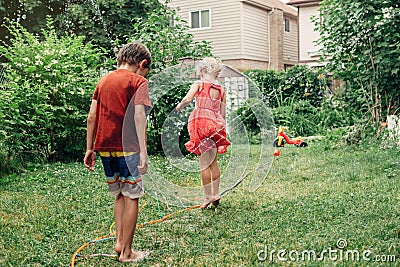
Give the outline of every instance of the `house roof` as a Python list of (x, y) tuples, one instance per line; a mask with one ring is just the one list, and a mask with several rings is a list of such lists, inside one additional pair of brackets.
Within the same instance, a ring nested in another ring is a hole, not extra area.
[(276, 8), (281, 10), (285, 13), (290, 14), (294, 16), (297, 16), (297, 10), (291, 6), (288, 5), (279, 0), (240, 0), (243, 2), (260, 6), (263, 6), (269, 9), (271, 9)]
[(290, 0), (288, 3), (288, 5), (291, 5), (296, 7), (301, 6), (308, 6), (319, 5), (319, 3), (323, 0)]

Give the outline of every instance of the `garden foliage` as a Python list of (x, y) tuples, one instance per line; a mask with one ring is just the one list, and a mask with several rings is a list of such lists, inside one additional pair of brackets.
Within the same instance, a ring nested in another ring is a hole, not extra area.
[[(276, 127), (283, 126), (289, 127), (289, 132), (294, 135), (300, 135), (304, 136), (315, 135), (323, 135), (333, 128), (343, 127), (351, 125), (362, 115), (352, 107), (351, 103), (356, 96), (350, 94), (346, 88), (333, 88), (331, 78), (326, 74), (324, 69), (314, 69), (299, 65), (285, 71), (263, 70), (251, 70), (246, 72), (249, 78), (255, 82), (263, 93), (266, 102), (271, 109), (275, 121)], [(251, 111), (249, 105), (245, 105), (235, 112), (243, 118), (244, 122), (253, 135), (258, 133), (257, 121), (254, 115), (251, 115)]]
[(400, 99), (399, 83), (400, 79), (400, 4), (398, 0), (375, 1), (371, 0), (356, 0), (352, 1), (342, 0), (326, 0), (321, 2), (321, 18), (315, 18), (315, 24), (321, 35), (320, 43), (322, 48), (323, 58), (328, 61), (327, 69), (338, 79), (344, 80), (353, 92), (357, 94), (359, 109), (368, 114), (372, 125), (376, 127), (386, 120), (386, 116), (400, 113), (399, 103)]
[[(98, 48), (133, 41), (141, 41), (149, 47), (153, 58), (152, 70), (149, 76), (153, 109), (149, 115), (148, 134), (149, 153), (162, 152), (162, 132), (175, 107), (188, 90), (192, 80), (172, 67), (182, 63), (181, 58), (198, 59), (212, 55), (210, 43), (195, 41), (190, 33), (187, 23), (176, 16), (175, 12), (166, 6), (140, 0), (132, 1), (68, 1), (64, 3), (53, 0), (47, 6), (37, 0), (23, 6), (27, 14), (18, 14), (20, 23), (8, 22), (4, 25), (9, 33), (10, 38), (0, 46), (0, 56), (6, 60), (4, 78), (0, 80), (0, 158), (1, 170), (5, 170), (9, 162), (21, 162), (25, 160), (81, 159), (85, 146), (86, 118), (94, 88), (101, 75), (101, 68), (108, 71), (114, 68), (106, 57), (106, 52)], [(322, 23), (317, 26), (321, 32), (324, 57), (328, 60), (328, 69), (311, 69), (304, 66), (296, 66), (285, 71), (253, 70), (246, 73), (262, 91), (264, 101), (269, 105), (277, 127), (289, 126), (289, 134), (306, 136), (330, 134), (332, 129), (341, 129), (344, 135), (348, 129), (354, 129), (358, 137), (350, 136), (351, 143), (362, 135), (364, 128), (355, 125), (368, 115), (377, 126), (387, 114), (399, 114), (400, 34), (399, 4), (395, 0), (377, 1), (354, 1), (330, 0), (321, 2)], [(31, 14), (39, 6), (46, 8), (54, 6), (56, 19), (47, 19), (45, 28), (36, 35), (37, 29), (28, 30), (23, 16)], [(251, 133), (251, 141), (258, 142), (253, 137), (259, 133), (259, 124), (250, 107), (255, 99), (250, 99), (232, 115), (240, 117)], [(180, 146), (188, 138), (185, 125), (179, 125), (180, 132), (168, 131), (172, 138), (179, 136)], [(334, 87), (330, 84), (334, 78), (346, 82), (342, 86)], [(125, 13), (128, 5), (136, 8), (133, 13)], [(0, 12), (8, 12), (1, 0)], [(69, 32), (85, 33), (86, 37), (81, 37)], [(90, 38), (97, 43), (87, 42)]]
[[(85, 37), (67, 33), (59, 35), (53, 19), (48, 18), (47, 25), (40, 35), (32, 33), (18, 23), (9, 21), (4, 25), (10, 33), (11, 39), (0, 47), (1, 56), (7, 60), (0, 90), (0, 97), (5, 100), (0, 105), (0, 119), (2, 127), (0, 131), (0, 156), (4, 165), (1, 170), (7, 171), (5, 167), (10, 162), (69, 159), (81, 159), (85, 148), (86, 118), (92, 94), (98, 80), (105, 72), (114, 68), (106, 53), (90, 42), (86, 43)], [(211, 54), (211, 46), (205, 42), (194, 42), (191, 35), (187, 33), (187, 25), (179, 20), (172, 26), (169, 19), (174, 13), (159, 7), (146, 21), (139, 18), (133, 28), (141, 33), (126, 37), (130, 40), (138, 40), (144, 42), (152, 52), (154, 63), (152, 73), (177, 64), (182, 57), (200, 58)], [(162, 93), (152, 94), (155, 105), (149, 117), (149, 129), (148, 140), (150, 153), (161, 152), (161, 129), (169, 113), (189, 89), (190, 81), (182, 80), (180, 76), (170, 77), (168, 73), (158, 75), (166, 85)]]
[(86, 41), (90, 40), (95, 44), (108, 50), (112, 47), (126, 43), (131, 36), (134, 36), (140, 32), (132, 26), (137, 18), (145, 18), (155, 10), (167, 8), (160, 1), (156, 0), (82, 0), (80, 1), (68, 1), (65, 8), (65, 12), (56, 17), (57, 22), (59, 26), (59, 32), (64, 31), (72, 32), (86, 37)]
[[(134, 19), (138, 17), (145, 17), (156, 8), (161, 8), (165, 6), (158, 0), (49, 0), (45, 1), (35, 0), (30, 0), (8, 1), (0, 0), (0, 24), (4, 23), (5, 18), (18, 22), (31, 33), (41, 33), (41, 30), (46, 27), (46, 16), (51, 16), (54, 21), (55, 28), (58, 34), (63, 35), (64, 32), (73, 33), (79, 36), (85, 36), (85, 42), (90, 41), (95, 45), (102, 47), (109, 50), (111, 56), (113, 54), (111, 48), (118, 44), (122, 44), (126, 43), (128, 37), (135, 34), (132, 24)], [(6, 28), (0, 26), (0, 40), (6, 40), (9, 34)]]
[(47, 20), (47, 29), (43, 30), (41, 36), (32, 34), (17, 23), (10, 22), (7, 26), (12, 36), (11, 44), (0, 46), (0, 52), (9, 62), (5, 65), (4, 80), (0, 90), (0, 119), (2, 139), (0, 139), (3, 155), (9, 158), (17, 157), (31, 160), (36, 157), (49, 160), (54, 159), (77, 158), (82, 155), (86, 140), (85, 132), (86, 128), (86, 119), (92, 93), (100, 76), (100, 67), (105, 65), (106, 60), (103, 56), (103, 52), (89, 43), (83, 45), (83, 37), (67, 34), (63, 36), (58, 36), (54, 28), (52, 19)]

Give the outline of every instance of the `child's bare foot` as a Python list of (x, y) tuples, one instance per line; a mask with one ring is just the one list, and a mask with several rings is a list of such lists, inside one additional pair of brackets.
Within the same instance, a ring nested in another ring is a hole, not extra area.
[(148, 257), (150, 253), (151, 252), (145, 251), (130, 251), (132, 252), (128, 254), (130, 255), (120, 255), (118, 260), (120, 261), (118, 262), (138, 262)]
[(220, 196), (216, 195), (216, 196), (210, 198), (206, 198), (203, 203), (200, 207), (201, 209), (205, 209), (211, 204), (215, 207), (219, 205), (220, 200)]
[(122, 246), (118, 243), (116, 243), (114, 249), (114, 250), (119, 256), (121, 254), (122, 250)]
[(212, 204), (215, 208), (216, 207), (219, 205), (220, 201), (220, 197), (221, 196), (218, 195), (214, 196), (214, 198)]
[(203, 203), (204, 204), (200, 205), (201, 210), (202, 209), (206, 209), (213, 201), (213, 198), (206, 198)]

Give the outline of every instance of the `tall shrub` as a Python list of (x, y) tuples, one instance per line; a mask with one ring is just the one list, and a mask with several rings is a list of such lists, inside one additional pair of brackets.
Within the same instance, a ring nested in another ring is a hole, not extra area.
[(386, 115), (400, 113), (399, 105), (400, 97), (400, 9), (400, 4), (398, 0), (375, 1), (371, 0), (323, 0), (320, 5), (321, 18), (315, 18), (315, 23), (321, 34), (320, 42), (322, 46), (323, 57), (328, 63), (327, 68), (338, 78), (347, 82), (353, 90), (359, 92), (357, 97), (362, 99), (360, 108), (365, 114), (369, 114), (373, 125), (379, 126), (381, 121), (386, 119)]
[[(246, 72), (249, 78), (255, 82), (263, 93), (268, 104), (271, 109), (275, 122), (276, 126), (287, 126), (293, 134), (302, 135), (312, 135), (321, 132), (323, 126), (319, 122), (318, 117), (318, 113), (322, 106), (329, 82), (321, 69), (312, 69), (302, 65), (298, 65), (286, 71), (262, 70), (251, 70)], [(255, 120), (254, 116), (249, 118), (247, 126), (253, 134), (259, 132), (255, 124), (250, 122)], [(243, 116), (243, 108), (236, 113)], [(249, 117), (249, 114), (244, 115)]]
[(249, 70), (244, 73), (257, 84), (269, 103), (270, 107), (278, 107), (286, 105), (293, 101), (303, 101), (301, 100), (309, 101), (314, 106), (319, 106), (327, 87), (327, 81), (323, 75), (322, 76), (323, 70), (309, 68), (303, 65), (297, 65), (285, 71), (265, 70)]
[(276, 107), (282, 104), (284, 98), (288, 97), (282, 94), (282, 85), (285, 79), (285, 72), (280, 72), (273, 70), (250, 70), (245, 72), (246, 75), (254, 82), (255, 82), (265, 97), (268, 101), (271, 107)]
[(91, 96), (100, 74), (99, 67), (104, 64), (105, 60), (101, 51), (90, 44), (83, 44), (84, 37), (80, 37), (73, 35), (58, 36), (53, 26), (53, 21), (48, 18), (47, 29), (42, 30), (42, 36), (34, 35), (30, 33), (18, 23), (9, 22), (7, 27), (11, 34), (11, 43), (0, 46), (0, 52), (7, 60), (4, 83), (0, 92), (0, 120), (5, 136), (5, 142), (10, 157), (18, 153), (51, 159), (60, 159), (66, 157), (79, 157), (83, 150), (85, 142), (86, 117), (90, 104)]

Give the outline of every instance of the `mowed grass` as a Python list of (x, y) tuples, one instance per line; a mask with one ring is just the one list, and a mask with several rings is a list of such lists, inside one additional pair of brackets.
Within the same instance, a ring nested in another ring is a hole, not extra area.
[[(400, 151), (396, 149), (382, 149), (372, 146), (325, 149), (316, 143), (306, 148), (283, 147), (279, 159), (275, 160), (267, 178), (259, 189), (251, 194), (248, 190), (250, 181), (246, 180), (222, 198), (221, 205), (216, 209), (201, 210), (197, 209), (180, 213), (161, 223), (148, 225), (137, 230), (134, 242), (135, 249), (151, 251), (150, 257), (139, 266), (265, 266), (269, 265), (304, 266), (363, 266), (369, 264), (375, 265), (400, 266)], [(0, 266), (68, 266), (75, 251), (83, 244), (108, 233), (113, 220), (113, 200), (108, 193), (99, 161), (96, 171), (92, 173), (86, 171), (81, 163), (46, 165), (17, 176), (2, 177), (0, 181)], [(83, 250), (75, 266), (126, 266), (109, 257), (83, 257), (95, 253), (112, 253), (113, 239), (93, 244)], [(139, 223), (151, 221), (183, 208), (167, 206), (146, 195), (141, 201), (142, 210), (139, 216)], [(195, 183), (196, 174), (191, 174), (184, 179), (169, 169), (166, 173), (168, 180), (181, 179), (176, 183)], [(257, 161), (257, 147), (253, 147), (249, 165), (254, 166)], [(359, 252), (359, 258), (349, 256), (348, 251)], [(316, 251), (316, 258), (307, 258), (309, 251)], [(152, 157), (154, 164), (162, 162), (159, 157)], [(228, 159), (221, 158), (222, 168)], [(322, 254), (323, 250), (332, 254)]]

